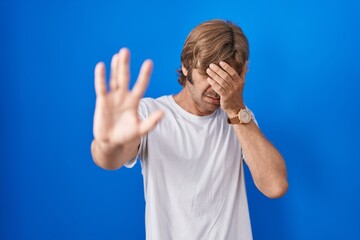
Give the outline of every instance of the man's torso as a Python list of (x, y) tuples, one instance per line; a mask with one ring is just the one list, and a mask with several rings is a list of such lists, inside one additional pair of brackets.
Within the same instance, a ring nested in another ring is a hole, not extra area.
[[(153, 111), (160, 109), (164, 111), (165, 116), (151, 132), (141, 140), (139, 152), (144, 180), (144, 191), (146, 202), (146, 235), (148, 240), (177, 239), (191, 240), (206, 239), (236, 239), (247, 240), (252, 238), (243, 171), (243, 163), (241, 149), (233, 130), (226, 120), (227, 116), (220, 108), (212, 114), (207, 116), (195, 116), (185, 111), (173, 100), (172, 96), (165, 96), (157, 99), (146, 98), (141, 101), (139, 112), (141, 118), (145, 118)], [(135, 162), (129, 162), (125, 166), (129, 167), (133, 166)]]

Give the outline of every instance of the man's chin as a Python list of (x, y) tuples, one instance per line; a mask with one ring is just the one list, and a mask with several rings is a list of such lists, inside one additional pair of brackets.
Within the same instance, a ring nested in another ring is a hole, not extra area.
[(220, 103), (213, 103), (207, 102), (207, 108), (209, 112), (213, 112), (217, 110), (219, 107), (220, 109)]

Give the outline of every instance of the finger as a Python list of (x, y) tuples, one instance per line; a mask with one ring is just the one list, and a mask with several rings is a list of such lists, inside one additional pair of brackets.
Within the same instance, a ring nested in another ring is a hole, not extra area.
[(209, 77), (208, 76), (207, 80), (209, 84), (210, 84), (212, 89), (219, 95), (221, 96), (219, 97), (222, 97), (226, 95), (226, 92), (224, 88), (220, 85), (213, 79)]
[[(217, 65), (212, 63), (209, 65), (209, 69), (218, 75), (224, 81), (230, 86), (232, 86), (232, 84), (234, 81), (230, 75), (223, 69)], [(218, 80), (216, 79), (212, 78), (215, 80)]]
[(117, 64), (117, 87), (122, 91), (126, 91), (128, 90), (130, 75), (130, 53), (128, 49), (127, 48), (123, 48), (119, 51), (118, 55)]
[(103, 62), (101, 62), (97, 64), (95, 68), (94, 75), (95, 91), (97, 96), (104, 95), (106, 94), (106, 85), (105, 70), (105, 66)]
[(115, 90), (118, 86), (117, 81), (117, 75), (118, 67), (117, 63), (118, 59), (118, 53), (116, 53), (112, 58), (111, 65), (110, 82), (110, 88), (111, 90)]
[(219, 76), (219, 75), (209, 68), (206, 71), (206, 72), (210, 78), (211, 79), (213, 80), (219, 85), (227, 92), (228, 90), (225, 89), (229, 89), (231, 87), (229, 83)]
[[(219, 64), (231, 77), (231, 78), (235, 80), (239, 78), (237, 77), (241, 77), (243, 80), (245, 76), (246, 71), (246, 67), (247, 61), (246, 62), (244, 65), (242, 70), (240, 74), (241, 74), (240, 76), (239, 73), (227, 63), (223, 61), (222, 60)], [(245, 72), (244, 70), (245, 67)], [(243, 73), (244, 75), (242, 75)]]
[(154, 111), (156, 112), (151, 113), (149, 117), (142, 121), (141, 122), (139, 128), (139, 134), (142, 136), (146, 134), (153, 129), (160, 120), (164, 115), (164, 112), (160, 110)]
[(138, 99), (140, 99), (144, 94), (149, 82), (149, 78), (150, 79), (153, 67), (153, 62), (150, 60), (146, 60), (142, 65), (138, 78), (132, 90), (132, 94)]

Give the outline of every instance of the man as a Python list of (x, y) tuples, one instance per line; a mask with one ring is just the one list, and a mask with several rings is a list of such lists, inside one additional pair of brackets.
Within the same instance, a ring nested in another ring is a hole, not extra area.
[(245, 105), (243, 98), (243, 91), (249, 53), (248, 41), (241, 29), (230, 22), (219, 20), (213, 20), (202, 23), (191, 32), (186, 40), (181, 56), (181, 67), (178, 81), (183, 87), (179, 94), (160, 97), (156, 99), (148, 98), (141, 99), (147, 86), (152, 70), (152, 63), (149, 59), (143, 63), (136, 83), (130, 92), (129, 87), (129, 51), (125, 49), (114, 55), (111, 65), (110, 90), (106, 91), (105, 68), (103, 63), (96, 64), (95, 73), (96, 105), (94, 117), (94, 138), (91, 149), (95, 163), (105, 169), (117, 169), (124, 165), (131, 168), (140, 157), (144, 182), (144, 191), (146, 202), (146, 239), (162, 240), (177, 239), (239, 239), (246, 240), (252, 237), (244, 179), (243, 158), (248, 166), (255, 184), (262, 193), (271, 198), (281, 197), (287, 190), (287, 175), (284, 161), (279, 153), (260, 131), (251, 112)]

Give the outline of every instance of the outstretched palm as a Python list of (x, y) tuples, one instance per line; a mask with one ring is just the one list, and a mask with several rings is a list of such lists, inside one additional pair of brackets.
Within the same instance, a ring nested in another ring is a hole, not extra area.
[(98, 63), (95, 69), (95, 79), (96, 101), (93, 130), (95, 139), (102, 142), (107, 142), (116, 145), (123, 145), (139, 138), (151, 130), (161, 118), (163, 114), (160, 110), (153, 113), (145, 120), (140, 120), (137, 113), (139, 102), (145, 91), (151, 75), (152, 67), (152, 63), (149, 59), (143, 63), (137, 80), (132, 90), (129, 90), (130, 71), (129, 66), (130, 52), (126, 49), (121, 49), (119, 53), (114, 55), (111, 63), (110, 86), (110, 91), (106, 89), (105, 67), (103, 63)]

